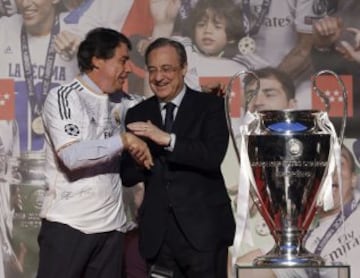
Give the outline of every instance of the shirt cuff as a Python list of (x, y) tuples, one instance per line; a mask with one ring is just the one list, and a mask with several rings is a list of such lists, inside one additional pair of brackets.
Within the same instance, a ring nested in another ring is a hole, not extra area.
[(122, 152), (123, 148), (123, 145), (122, 138), (119, 134), (115, 134), (117, 135), (112, 136), (107, 140), (108, 146), (110, 150), (111, 153)]

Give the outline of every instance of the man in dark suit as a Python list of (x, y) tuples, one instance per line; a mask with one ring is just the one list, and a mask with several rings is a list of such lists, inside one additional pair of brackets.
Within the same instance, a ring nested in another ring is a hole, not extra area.
[(184, 85), (184, 78), (187, 68), (186, 52), (181, 43), (160, 37), (148, 47), (145, 54), (145, 59), (149, 74), (149, 84), (155, 95), (144, 101), (128, 111), (126, 118), (127, 128), (135, 134), (144, 138), (148, 144), (154, 159), (154, 165), (150, 171), (136, 166), (129, 156), (124, 153), (121, 169), (123, 184), (129, 186), (141, 181), (145, 183), (145, 196), (139, 213), (140, 237), (140, 251), (150, 265), (167, 269), (176, 277), (207, 278), (227, 278), (226, 270), (228, 246), (232, 245), (235, 225), (229, 200), (220, 167), (226, 152), (228, 141), (228, 133), (225, 116), (223, 98), (195, 91)]

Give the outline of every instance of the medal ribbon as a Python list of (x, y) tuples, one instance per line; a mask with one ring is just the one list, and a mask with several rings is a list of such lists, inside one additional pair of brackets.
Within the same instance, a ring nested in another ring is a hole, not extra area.
[(25, 78), (31, 110), (32, 120), (36, 117), (40, 116), (42, 110), (42, 106), (46, 96), (49, 90), (50, 90), (51, 80), (56, 53), (54, 45), (55, 37), (59, 33), (60, 27), (58, 14), (54, 20), (51, 32), (50, 39), (45, 60), (45, 69), (43, 77), (41, 97), (39, 100), (36, 96), (33, 73), (27, 34), (24, 26), (22, 26), (21, 33), (21, 40), (22, 58)]
[(255, 24), (251, 27), (250, 21), (251, 23), (251, 17), (250, 0), (243, 0), (243, 8), (244, 12), (248, 19), (249, 23), (250, 27), (249, 25), (248, 35), (256, 35), (258, 32), (261, 26), (264, 21), (266, 15), (268, 14), (272, 0), (263, 0), (261, 7), (261, 10), (259, 15), (255, 22)]

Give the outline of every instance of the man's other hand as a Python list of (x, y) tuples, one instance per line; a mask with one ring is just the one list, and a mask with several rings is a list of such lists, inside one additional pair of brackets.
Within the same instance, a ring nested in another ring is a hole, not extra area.
[(129, 152), (136, 161), (138, 164), (143, 166), (147, 169), (149, 169), (154, 165), (153, 162), (152, 156), (148, 147), (146, 143), (142, 140), (133, 134), (128, 132), (126, 132), (121, 134), (122, 141), (125, 149)]

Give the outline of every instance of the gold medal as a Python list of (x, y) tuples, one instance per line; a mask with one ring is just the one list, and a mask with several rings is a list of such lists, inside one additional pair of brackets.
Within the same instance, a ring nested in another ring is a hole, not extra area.
[(245, 55), (254, 53), (256, 49), (256, 47), (255, 40), (247, 35), (240, 40), (238, 44), (238, 48), (241, 54)]
[(44, 127), (42, 122), (42, 118), (39, 116), (35, 118), (32, 122), (32, 130), (35, 134), (40, 135), (44, 134)]

